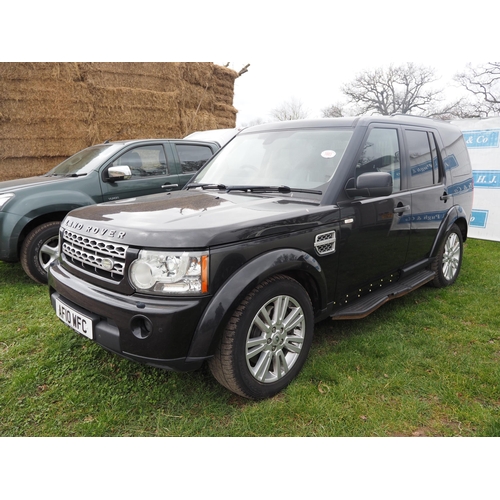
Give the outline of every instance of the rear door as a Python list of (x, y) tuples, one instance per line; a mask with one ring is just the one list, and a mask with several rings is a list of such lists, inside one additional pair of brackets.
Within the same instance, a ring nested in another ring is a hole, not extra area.
[[(105, 167), (101, 175), (101, 182), (104, 201), (135, 197), (162, 192), (166, 191), (162, 186), (179, 185), (179, 176), (171, 153), (169, 148), (165, 148), (162, 142), (145, 144), (130, 148), (123, 152)], [(126, 166), (130, 167), (132, 174), (131, 178), (111, 182), (107, 181), (106, 170), (112, 166)]]
[(412, 128), (405, 128), (404, 132), (409, 163), (408, 167), (408, 186), (411, 191), (411, 202), (412, 210), (410, 223), (411, 231), (408, 259), (409, 263), (418, 261), (428, 257), (440, 225), (452, 203), (452, 196), (448, 200), (448, 195), (445, 183), (445, 169), (436, 138), (436, 134), (431, 130)]

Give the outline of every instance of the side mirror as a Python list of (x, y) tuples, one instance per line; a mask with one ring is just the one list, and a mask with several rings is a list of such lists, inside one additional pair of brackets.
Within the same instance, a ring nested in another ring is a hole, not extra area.
[(355, 180), (354, 178), (349, 180), (346, 186), (346, 193), (351, 197), (361, 196), (362, 197), (378, 197), (392, 195), (393, 185), (392, 175), (387, 172), (370, 172), (359, 175)]
[(120, 166), (116, 166), (110, 167), (107, 171), (107, 176), (106, 180), (109, 182), (112, 182), (120, 180), (126, 180), (131, 178), (132, 174), (130, 167), (125, 165)]

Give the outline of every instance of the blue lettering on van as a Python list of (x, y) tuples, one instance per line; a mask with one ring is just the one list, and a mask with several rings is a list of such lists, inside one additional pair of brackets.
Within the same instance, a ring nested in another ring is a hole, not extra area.
[(399, 218), (398, 223), (401, 224), (422, 224), (432, 222), (441, 221), (445, 218), (446, 211), (436, 211), (432, 212), (424, 212), (410, 215), (406, 215)]
[(470, 178), (462, 182), (454, 184), (449, 186), (447, 190), (449, 195), (450, 194), (455, 196), (457, 195), (461, 195), (467, 193), (472, 192), (473, 190), (474, 183), (472, 178)]
[[(411, 176), (413, 176), (427, 173), (432, 170), (433, 166), (437, 171), (437, 158), (434, 158), (432, 162), (429, 160), (414, 166), (411, 169)], [(454, 154), (446, 156), (443, 161), (445, 170), (449, 171), (459, 166), (459, 164)]]
[(500, 188), (500, 170), (495, 171), (485, 170), (473, 170), (474, 186), (476, 188), (483, 188), (496, 189)]
[(444, 162), (445, 170), (450, 170), (459, 166), (458, 162), (454, 154), (453, 154), (444, 158)]
[(431, 160), (428, 160), (424, 162), (416, 165), (411, 168), (411, 175), (412, 177), (418, 175), (425, 174), (432, 170), (432, 164)]
[(471, 131), (463, 132), (464, 139), (467, 147), (471, 149), (476, 148), (494, 148), (499, 147), (499, 130), (481, 130), (477, 131)]
[(473, 208), (470, 220), (470, 226), (472, 227), (485, 228), (487, 223), (488, 215), (489, 211), (487, 210), (474, 210)]

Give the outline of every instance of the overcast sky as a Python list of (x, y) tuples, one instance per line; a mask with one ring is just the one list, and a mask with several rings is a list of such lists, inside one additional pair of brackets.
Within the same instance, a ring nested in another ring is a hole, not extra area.
[(321, 0), (309, 0), (305, 3), (294, 3), (283, 0), (254, 0), (240, 5), (228, 0), (157, 3), (152, 0), (143, 0), (135, 9), (124, 9), (120, 0), (89, 0), (75, 13), (53, 0), (39, 2), (29, 1), (23, 3), (7, 2), (1, 11), (6, 21), (0, 32), (0, 61), (211, 61), (223, 65), (230, 61), (230, 67), (238, 71), (250, 63), (249, 71), (235, 81), (234, 106), (238, 109), (237, 126), (259, 119), (269, 122), (271, 110), (292, 98), (299, 100), (312, 118), (321, 116), (322, 109), (343, 99), (340, 87), (354, 78), (361, 71), (409, 61), (434, 68), (446, 87), (451, 89), (453, 75), (464, 68), (467, 61), (478, 62), (498, 59), (497, 23), (500, 16), (500, 1), (484, 0), (479, 5), (420, 0), (415, 4), (403, 4), (398, 0), (378, 0), (374, 2), (325, 2)]
[[(301, 103), (309, 118), (321, 117), (321, 110), (346, 99), (340, 91), (342, 85), (353, 80), (359, 72), (380, 67), (387, 67), (392, 63), (397, 65), (407, 61), (397, 60), (377, 63), (359, 60), (353, 61), (348, 60), (334, 65), (326, 64), (322, 60), (286, 61), (271, 61), (256, 57), (255, 60), (236, 63), (231, 62), (229, 67), (237, 71), (241, 70), (246, 64), (250, 64), (248, 71), (235, 80), (234, 106), (238, 109), (237, 126), (245, 126), (256, 120), (271, 121), (271, 110), (294, 98)], [(415, 61), (416, 64), (434, 68), (436, 76), (440, 80), (433, 87), (446, 89), (446, 97), (452, 98), (462, 91), (453, 79), (454, 74), (465, 69), (467, 62), (457, 62), (437, 63)]]

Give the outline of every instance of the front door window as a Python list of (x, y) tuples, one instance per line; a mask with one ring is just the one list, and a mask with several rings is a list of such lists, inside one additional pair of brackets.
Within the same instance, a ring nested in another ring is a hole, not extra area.
[(168, 175), (168, 168), (163, 147), (162, 145), (153, 145), (149, 146), (143, 146), (129, 150), (112, 163), (112, 166), (122, 166), (126, 165), (130, 167), (132, 174), (132, 178), (148, 177), (162, 175)]

